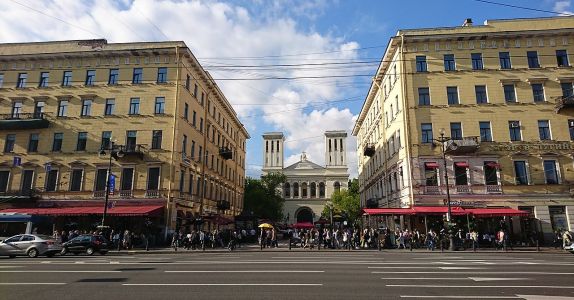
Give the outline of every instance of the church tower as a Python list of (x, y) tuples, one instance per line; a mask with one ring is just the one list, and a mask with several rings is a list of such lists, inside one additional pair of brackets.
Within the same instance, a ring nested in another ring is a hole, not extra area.
[(340, 130), (336, 131), (325, 131), (325, 164), (327, 168), (347, 168), (346, 145), (346, 141), (347, 135), (346, 131)]
[(284, 155), (283, 150), (284, 136), (282, 132), (271, 132), (263, 134), (263, 154), (264, 158), (262, 171), (264, 175), (274, 172), (281, 172), (284, 166)]

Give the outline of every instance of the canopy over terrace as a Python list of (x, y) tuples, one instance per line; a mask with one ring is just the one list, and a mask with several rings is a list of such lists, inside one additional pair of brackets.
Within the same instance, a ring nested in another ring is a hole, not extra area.
[[(409, 208), (367, 208), (363, 209), (364, 215), (442, 215), (447, 213), (448, 209), (446, 206), (417, 206)], [(473, 215), (477, 217), (504, 216), (528, 216), (530, 212), (509, 208), (466, 208), (455, 206), (451, 208), (451, 215)]]

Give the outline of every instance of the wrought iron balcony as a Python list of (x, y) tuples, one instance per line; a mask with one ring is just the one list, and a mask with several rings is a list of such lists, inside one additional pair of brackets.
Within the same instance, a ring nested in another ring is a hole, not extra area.
[(487, 185), (485, 186), (485, 190), (486, 194), (498, 194), (502, 193), (502, 187), (499, 183), (499, 185)]
[(471, 194), (472, 192), (471, 186), (467, 185), (455, 185), (455, 187), (456, 193), (461, 194)]
[(369, 198), (371, 199), (367, 199), (366, 204), (366, 208), (377, 208), (379, 203), (378, 204), (378, 200), (374, 198)]
[(118, 146), (118, 153), (120, 153), (124, 156), (119, 157), (136, 157), (140, 159), (141, 160), (143, 160), (144, 156), (144, 154), (143, 150), (145, 149), (144, 145), (140, 144), (128, 144), (126, 145), (122, 145)]
[(220, 147), (219, 150), (219, 154), (223, 159), (228, 160), (233, 158), (233, 153), (231, 149), (227, 147)]
[(125, 199), (133, 198), (133, 190), (120, 190), (119, 193), (120, 198)]
[(35, 200), (39, 198), (38, 190), (34, 189), (25, 189), (23, 190), (12, 190), (1, 192), (0, 193), (0, 203), (8, 203), (14, 201), (16, 202), (31, 201)]
[(375, 153), (375, 145), (371, 143), (367, 143), (364, 148), (364, 149), (363, 153), (365, 157), (366, 156), (372, 157)]
[(424, 186), (424, 194), (431, 195), (438, 195), (442, 194), (441, 187), (439, 186)]
[(230, 209), (230, 202), (226, 200), (219, 200), (221, 201), (217, 201), (217, 209), (220, 210), (226, 210)]
[(464, 137), (461, 139), (452, 139), (447, 141), (445, 147), (445, 151), (450, 154), (467, 154), (477, 152), (480, 146), (479, 137)]
[(574, 108), (574, 96), (568, 96), (566, 97), (560, 97), (556, 99), (555, 112), (558, 113), (563, 109), (572, 108)]
[(49, 128), (50, 123), (45, 117), (43, 113), (16, 113), (12, 114), (0, 114), (0, 130), (12, 130), (35, 129)]
[(160, 191), (158, 190), (147, 190), (146, 193), (146, 197), (149, 198), (159, 198), (160, 196)]

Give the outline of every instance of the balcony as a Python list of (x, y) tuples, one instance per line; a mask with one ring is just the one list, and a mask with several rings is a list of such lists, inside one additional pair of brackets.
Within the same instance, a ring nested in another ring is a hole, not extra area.
[(159, 198), (160, 196), (160, 191), (158, 190), (146, 190), (146, 192), (145, 196), (148, 198)]
[(561, 97), (557, 98), (555, 108), (555, 112), (559, 114), (562, 109), (574, 108), (574, 96), (568, 96), (566, 97)]
[(0, 114), (0, 130), (14, 130), (37, 129), (49, 128), (50, 123), (45, 117), (43, 113), (20, 113), (16, 114)]
[(502, 192), (502, 186), (500, 185), (487, 185), (486, 184), (485, 189), (486, 194), (501, 194)]
[(104, 190), (100, 190), (102, 191), (94, 191), (93, 193), (93, 197), (96, 198), (104, 198), (106, 194), (106, 191)]
[(226, 200), (219, 200), (221, 201), (217, 201), (217, 209), (220, 210), (226, 210), (230, 209), (230, 202)]
[(439, 195), (441, 194), (441, 190), (440, 186), (424, 186), (424, 194), (429, 195)]
[(220, 147), (219, 150), (219, 154), (223, 159), (228, 160), (233, 158), (233, 153), (231, 149), (227, 147)]
[(144, 145), (140, 144), (128, 144), (126, 145), (122, 145), (118, 146), (118, 152), (122, 152), (123, 154), (122, 158), (123, 157), (127, 158), (128, 157), (135, 157), (141, 160), (143, 160), (144, 156), (144, 154), (143, 150), (145, 149)]
[(471, 194), (472, 192), (471, 186), (467, 185), (456, 185), (455, 188), (456, 193), (459, 194)]
[(373, 198), (366, 200), (366, 208), (377, 208), (379, 205), (378, 200), (374, 198)]
[(25, 190), (14, 190), (2, 192), (0, 192), (0, 203), (18, 203), (35, 200), (39, 198), (38, 193), (38, 191), (34, 189), (27, 189)]
[(120, 198), (125, 199), (133, 198), (133, 190), (120, 190), (119, 193)]
[(478, 137), (464, 137), (461, 139), (453, 139), (446, 142), (445, 149), (446, 152), (453, 155), (460, 155), (473, 153), (479, 150), (480, 144)]
[(363, 153), (365, 157), (366, 156), (372, 157), (375, 153), (375, 145), (371, 143), (369, 143), (365, 145)]

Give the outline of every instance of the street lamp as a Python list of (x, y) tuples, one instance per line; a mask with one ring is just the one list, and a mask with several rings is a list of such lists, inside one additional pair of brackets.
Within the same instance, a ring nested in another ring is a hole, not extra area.
[(441, 138), (435, 139), (431, 139), (434, 141), (439, 142), (441, 146), (443, 162), (444, 170), (444, 176), (446, 188), (447, 202), (447, 216), (446, 214), (448, 232), (449, 240), (449, 251), (455, 251), (454, 243), (454, 239), (453, 235), (451, 231), (450, 224), (452, 219), (451, 204), (450, 192), (449, 183), (449, 179), (447, 169), (445, 142), (452, 140), (450, 137), (445, 137), (445, 129), (441, 128), (439, 132)]
[(105, 201), (103, 214), (100, 227), (103, 229), (105, 228), (105, 220), (107, 213), (109, 197), (110, 189), (110, 179), (112, 175), (111, 172), (112, 162), (112, 158), (117, 160), (125, 155), (125, 154), (121, 147), (116, 145), (112, 140), (109, 144), (108, 150), (103, 148), (99, 151), (99, 156), (102, 157), (106, 156), (107, 154), (106, 150), (110, 152), (108, 166), (107, 171), (107, 175), (105, 191)]

